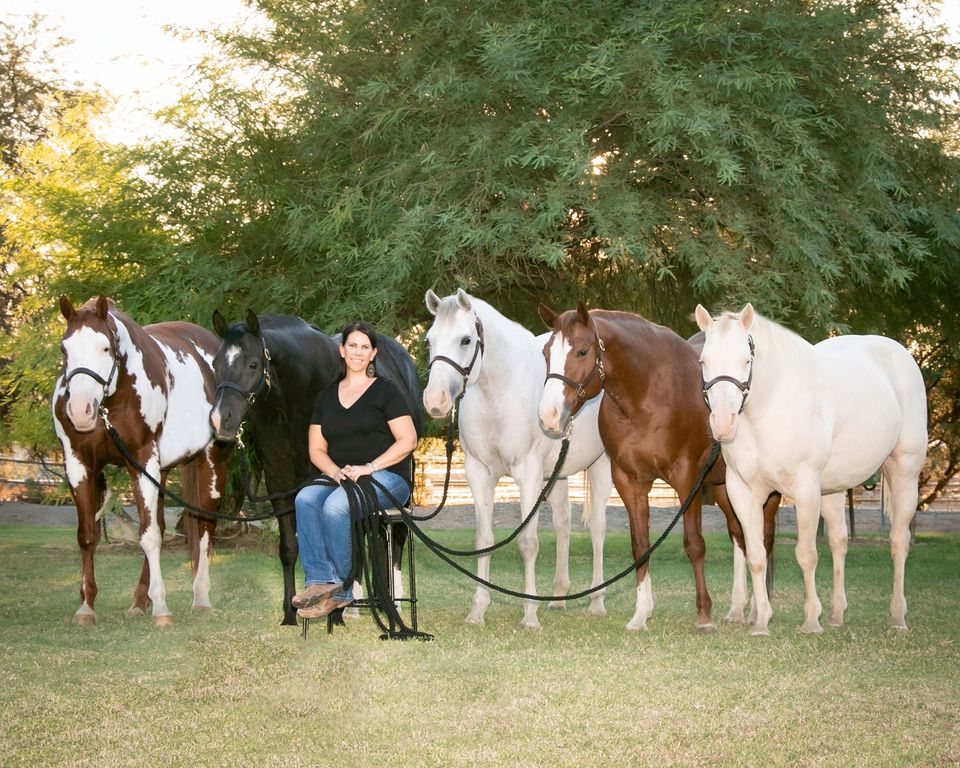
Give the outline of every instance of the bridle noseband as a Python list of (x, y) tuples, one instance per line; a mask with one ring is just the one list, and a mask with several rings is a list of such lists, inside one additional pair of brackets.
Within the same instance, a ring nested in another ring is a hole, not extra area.
[(586, 399), (586, 389), (595, 377), (599, 375), (601, 391), (604, 387), (605, 373), (602, 353), (606, 350), (594, 320), (594, 329), (597, 346), (597, 352), (594, 366), (585, 379), (579, 383), (568, 377), (559, 373), (547, 372), (544, 384), (552, 378), (559, 380), (576, 391), (579, 407)]
[(85, 367), (78, 367), (66, 373), (64, 379), (67, 394), (69, 397), (70, 385), (70, 381), (77, 375), (86, 375), (93, 379), (103, 387), (103, 394), (101, 398), (101, 404), (109, 395), (108, 391), (114, 376), (118, 369), (118, 359), (119, 355), (116, 334), (108, 322), (107, 324), (112, 360), (112, 366), (108, 375), (105, 380), (100, 374), (93, 370)]
[(468, 379), (476, 362), (484, 350), (484, 339), (482, 323), (478, 314), (475, 318), (475, 327), (477, 335), (477, 340), (473, 355), (468, 365), (464, 367), (449, 357), (442, 355), (436, 355), (428, 362), (428, 372), (436, 361), (441, 361), (447, 363), (457, 371), (463, 379), (462, 392), (465, 392)]
[(254, 404), (258, 396), (271, 389), (272, 384), (270, 374), (270, 368), (271, 356), (263, 340), (261, 340), (264, 363), (259, 380), (253, 388), (248, 390), (233, 382), (229, 381), (224, 381), (217, 385), (216, 393), (218, 398), (223, 390), (228, 389), (236, 391), (245, 399), (250, 407)]
[(755, 348), (752, 336), (748, 334), (748, 341), (750, 353), (749, 368), (749, 373), (746, 381), (742, 381), (728, 375), (720, 375), (715, 377), (708, 382), (704, 380), (702, 386), (702, 392), (703, 398), (709, 410), (712, 410), (708, 397), (708, 390), (716, 384), (720, 382), (728, 382), (733, 384), (742, 392), (742, 400), (738, 415), (742, 413), (745, 407), (746, 400), (749, 395), (752, 382), (753, 366), (755, 355)]

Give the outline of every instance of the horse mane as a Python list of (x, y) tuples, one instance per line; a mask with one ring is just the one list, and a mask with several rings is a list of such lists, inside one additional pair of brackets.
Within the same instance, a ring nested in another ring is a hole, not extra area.
[[(756, 349), (756, 357), (764, 359), (787, 360), (794, 360), (805, 355), (808, 351), (812, 350), (812, 345), (798, 334), (755, 311), (752, 325), (749, 332), (753, 337)], [(720, 324), (721, 331), (728, 328), (730, 324), (740, 323), (740, 313), (724, 312), (715, 321)]]
[[(489, 322), (505, 324), (514, 333), (527, 336), (532, 339), (535, 335), (519, 323), (505, 316), (487, 302), (467, 293), (473, 309), (485, 325)], [(445, 322), (452, 318), (460, 307), (455, 294), (443, 298), (436, 314), (436, 322)]]

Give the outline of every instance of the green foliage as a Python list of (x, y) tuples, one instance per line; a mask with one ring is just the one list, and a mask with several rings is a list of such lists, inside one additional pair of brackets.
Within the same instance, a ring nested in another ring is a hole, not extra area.
[[(62, 289), (75, 298), (109, 292), (140, 321), (180, 317), (206, 324), (213, 307), (237, 318), (248, 308), (296, 313), (329, 330), (356, 315), (371, 318), (386, 330), (412, 340), (427, 320), (422, 293), (466, 287), (533, 329), (539, 300), (564, 309), (576, 301), (637, 311), (686, 333), (697, 300), (716, 310), (750, 302), (814, 339), (831, 330), (879, 328), (868, 305), (897, 305), (949, 280), (960, 250), (960, 159), (947, 148), (959, 133), (957, 50), (933, 27), (907, 26), (895, 2), (753, 2), (731, 6), (706, 0), (542, 2), (323, 2), (258, 0), (266, 24), (208, 35), (212, 52), (193, 88), (164, 114), (177, 136), (126, 153), (88, 143), (83, 121), (62, 123), (60, 145), (48, 144), (14, 187), (6, 209), (25, 223), (16, 236), (39, 255), (21, 266), (37, 295), (23, 310), (24, 328), (47, 327)], [(918, 329), (908, 315), (889, 333), (906, 339)], [(943, 334), (957, 330), (957, 316), (943, 321)], [(15, 344), (49, 344), (47, 334)]]

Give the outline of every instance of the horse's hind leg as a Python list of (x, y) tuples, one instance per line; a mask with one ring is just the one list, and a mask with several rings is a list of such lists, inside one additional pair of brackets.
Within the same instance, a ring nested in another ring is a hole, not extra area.
[[(604, 453), (588, 468), (589, 498), (589, 507), (585, 503), (584, 511), (590, 513), (587, 522), (591, 534), (593, 562), (591, 589), (604, 582), (603, 560), (604, 554), (604, 543), (607, 524), (606, 509), (613, 483), (609, 457)], [(606, 616), (605, 589), (591, 594), (587, 612), (589, 616), (600, 617)]]
[[(556, 560), (555, 575), (553, 583), (553, 595), (558, 596), (565, 596), (569, 591), (570, 586), (569, 567), (569, 552), (571, 508), (568, 487), (568, 482), (566, 478), (558, 478), (548, 497), (552, 512), (552, 517), (556, 540)], [(549, 608), (562, 609), (567, 607), (567, 601), (561, 600), (556, 600), (549, 603)]]
[(918, 471), (910, 467), (906, 470), (889, 459), (884, 465), (884, 481), (889, 491), (891, 527), (890, 534), (890, 546), (893, 563), (893, 590), (890, 603), (890, 627), (897, 629), (907, 629), (905, 618), (907, 610), (904, 585), (905, 575), (905, 565), (910, 545), (910, 526), (915, 514), (919, 496), (918, 481)]
[[(127, 468), (132, 480), (132, 485), (140, 517), (139, 540), (145, 555), (149, 580), (147, 595), (153, 605), (153, 621), (155, 625), (171, 624), (173, 619), (165, 600), (165, 587), (162, 577), (159, 558), (162, 541), (162, 536), (157, 516), (159, 493), (155, 485), (147, 477), (141, 476), (140, 470), (130, 464)], [(161, 473), (158, 455), (154, 449), (150, 453), (136, 457), (138, 461), (152, 478), (158, 478)]]
[[(701, 633), (715, 633), (716, 628), (712, 621), (712, 602), (705, 579), (704, 565), (706, 548), (702, 532), (702, 493), (698, 493), (688, 507), (684, 515), (684, 549), (692, 565), (695, 577), (697, 614), (696, 630)], [(685, 487), (680, 497), (685, 498), (689, 492), (689, 487)]]
[(821, 501), (821, 515), (825, 521), (832, 558), (833, 572), (833, 592), (831, 617), (827, 623), (831, 626), (842, 626), (847, 603), (845, 592), (845, 560), (848, 542), (847, 524), (844, 514), (844, 492), (822, 496)]

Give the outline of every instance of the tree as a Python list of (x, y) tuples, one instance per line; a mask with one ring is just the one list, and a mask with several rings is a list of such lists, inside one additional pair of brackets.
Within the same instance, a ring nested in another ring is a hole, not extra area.
[[(78, 297), (107, 289), (140, 319), (184, 316), (204, 323), (215, 306), (238, 317), (247, 308), (293, 312), (330, 329), (353, 316), (375, 318), (385, 330), (411, 338), (426, 321), (423, 291), (466, 287), (533, 328), (538, 300), (569, 308), (576, 299), (640, 312), (683, 332), (697, 300), (716, 310), (745, 302), (815, 338), (832, 329), (869, 330), (884, 322), (870, 307), (899, 304), (949, 280), (960, 248), (960, 160), (945, 149), (958, 132), (957, 73), (943, 65), (960, 59), (936, 28), (906, 25), (897, 3), (886, 0), (760, 0), (730, 5), (701, 0), (542, 2), (538, 3), (258, 0), (268, 24), (210, 35), (218, 50), (201, 70), (202, 81), (165, 115), (180, 135), (125, 156), (103, 155), (111, 185), (88, 189), (53, 211), (42, 162), (25, 173), (19, 191), (41, 218), (60, 218), (44, 236), (95, 258), (95, 270), (52, 268), (43, 273), (41, 320), (65, 285)], [(889, 332), (903, 340), (919, 329), (909, 316)]]

